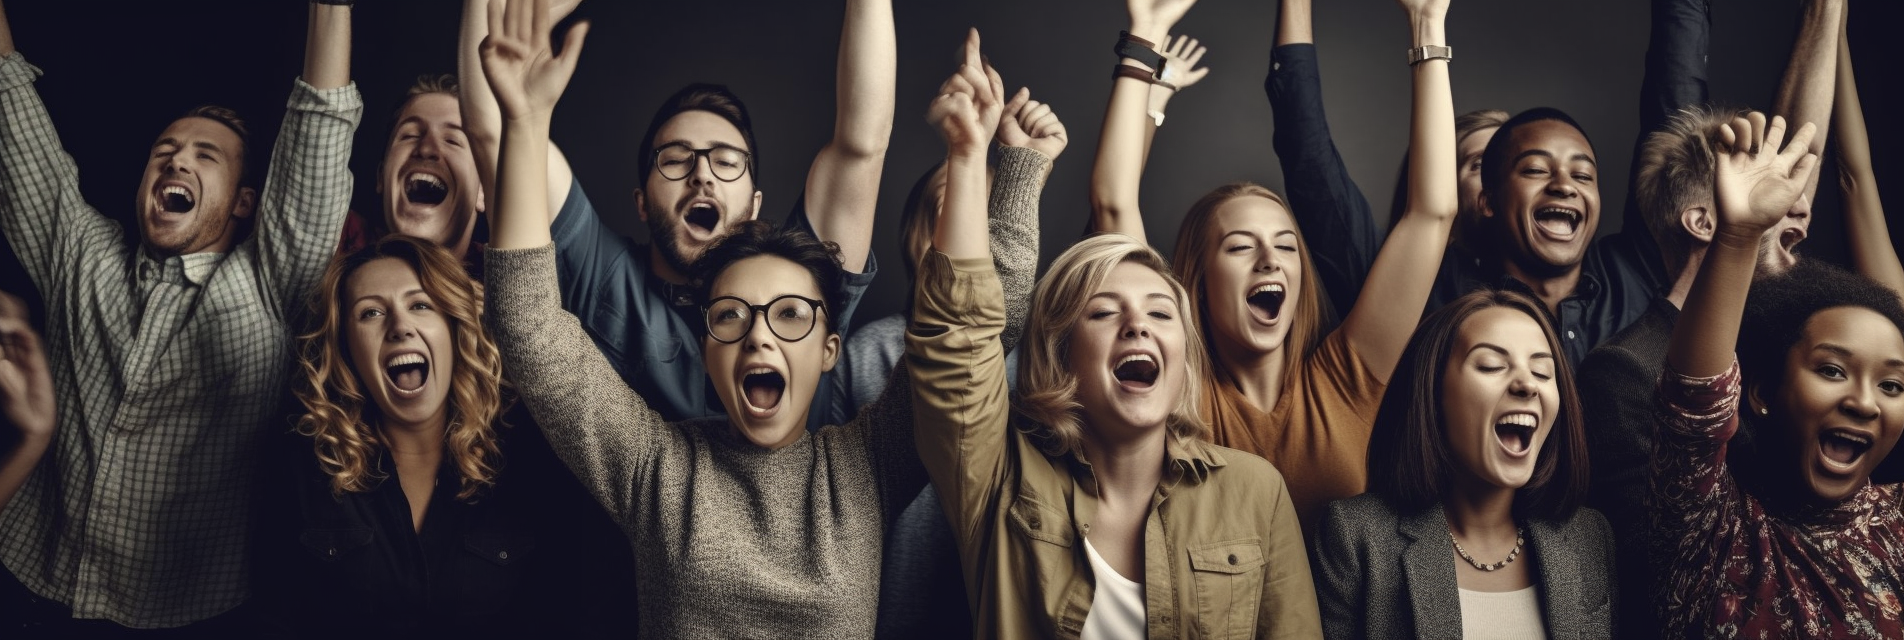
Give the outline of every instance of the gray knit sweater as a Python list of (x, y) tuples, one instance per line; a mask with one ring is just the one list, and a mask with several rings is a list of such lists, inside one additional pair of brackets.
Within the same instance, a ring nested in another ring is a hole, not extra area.
[[(742, 440), (724, 417), (667, 423), (619, 378), (572, 314), (561, 308), (553, 246), (535, 249), (486, 251), (487, 322), (502, 352), (504, 367), (553, 449), (624, 530), (634, 548), (638, 578), (639, 636), (645, 638), (868, 638), (873, 635), (885, 527), (927, 483), (913, 443), (910, 383), (902, 362), (882, 396), (844, 426), (826, 427), (776, 451)], [(1035, 270), (1035, 253), (1012, 252), (1012, 269)], [(1023, 315), (1008, 316), (1008, 329), (1022, 327)], [(1029, 298), (1028, 286), (1006, 295)]]

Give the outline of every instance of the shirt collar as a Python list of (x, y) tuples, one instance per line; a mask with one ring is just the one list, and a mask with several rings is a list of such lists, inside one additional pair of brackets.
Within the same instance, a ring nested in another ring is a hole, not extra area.
[(203, 252), (158, 259), (141, 248), (133, 265), (133, 278), (142, 283), (154, 280), (169, 282), (186, 282), (194, 286), (202, 287), (206, 285), (217, 266), (227, 254), (220, 252)]
[[(1224, 467), (1227, 463), (1223, 456), (1209, 444), (1193, 438), (1166, 437), (1165, 448), (1165, 472), (1163, 483), (1167, 488), (1188, 480), (1192, 484), (1200, 484), (1206, 480), (1213, 469)], [(1074, 451), (1066, 456), (1073, 473), (1087, 482), (1094, 482), (1094, 472), (1091, 464)]]

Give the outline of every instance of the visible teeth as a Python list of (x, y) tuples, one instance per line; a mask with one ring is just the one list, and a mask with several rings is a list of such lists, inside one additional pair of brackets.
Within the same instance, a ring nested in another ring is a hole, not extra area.
[(407, 353), (394, 356), (387, 361), (386, 367), (394, 367), (406, 365), (416, 365), (427, 364), (427, 360), (422, 355), (414, 353)]
[(189, 197), (189, 193), (184, 187), (173, 185), (169, 185), (162, 188), (161, 193), (163, 195), (177, 195)]
[(763, 367), (747, 370), (744, 375), (766, 375), (776, 373), (772, 369)]
[(1285, 293), (1285, 285), (1272, 283), (1259, 286), (1251, 291), (1250, 295), (1254, 295), (1266, 293)]
[(1542, 208), (1537, 213), (1557, 215), (1562, 215), (1567, 217), (1571, 220), (1577, 220), (1581, 215), (1574, 210), (1554, 207), (1555, 208)]
[(1501, 418), (1498, 424), (1501, 424), (1532, 428), (1536, 426), (1536, 419), (1533, 415), (1521, 413), (1507, 415)]
[(1871, 442), (1870, 438), (1862, 435), (1843, 432), (1837, 432), (1830, 434), (1836, 437), (1863, 445), (1869, 445)]
[(1154, 362), (1153, 358), (1146, 354), (1134, 354), (1125, 356), (1115, 365), (1119, 367), (1131, 362)]
[(436, 188), (446, 188), (444, 182), (439, 178), (433, 175), (424, 173), (411, 173), (406, 179), (410, 181), (417, 181), (424, 182)]

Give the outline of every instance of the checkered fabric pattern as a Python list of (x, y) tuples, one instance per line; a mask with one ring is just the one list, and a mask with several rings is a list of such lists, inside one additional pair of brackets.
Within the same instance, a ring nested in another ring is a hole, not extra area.
[(255, 459), (264, 435), (284, 422), (275, 416), (292, 357), (289, 319), (297, 316), (330, 257), (348, 208), (352, 182), (346, 161), (363, 105), (354, 85), (322, 91), (296, 81), (256, 210), (254, 234), (231, 251), (155, 259), (125, 238), (121, 228), (82, 200), (76, 166), (62, 146), (32, 83), (40, 73), (17, 53), (0, 60), (0, 226), (46, 300), (47, 339), (61, 419), (51, 452), (0, 516), (0, 562), (33, 592), (70, 605), (78, 618), (101, 618), (139, 628), (181, 626), (231, 610), (247, 597), (249, 506)]

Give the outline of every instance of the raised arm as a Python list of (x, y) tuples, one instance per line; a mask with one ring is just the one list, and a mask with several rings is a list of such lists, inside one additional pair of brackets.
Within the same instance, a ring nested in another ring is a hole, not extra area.
[(1808, 151), (1816, 128), (1808, 122), (1780, 149), (1786, 128), (1784, 119), (1775, 115), (1768, 124), (1763, 113), (1754, 112), (1722, 128), (1715, 172), (1714, 199), (1718, 209), (1716, 232), (1675, 325), (1666, 360), (1671, 371), (1681, 376), (1699, 378), (1718, 376), (1731, 368), (1746, 296), (1755, 270), (1760, 239), (1764, 231), (1777, 223), (1803, 193), (1808, 177), (1817, 163), (1817, 156)]
[[(1807, 152), (1822, 157), (1829, 132), (1836, 77), (1835, 69), (1846, 6), (1845, 0), (1809, 0), (1805, 5), (1796, 43), (1775, 99), (1775, 113), (1786, 118), (1788, 122), (1811, 123), (1817, 127), (1817, 135), (1812, 138)], [(1817, 189), (1819, 175), (1815, 172), (1806, 178), (1800, 209), (1809, 211)]]
[(350, 82), (351, 6), (346, 4), (330, 4), (313, 2), (310, 7), (304, 63), (301, 78), (304, 82), (319, 90), (333, 89), (345, 86)]
[(1352, 307), (1381, 247), (1382, 231), (1376, 226), (1369, 203), (1354, 180), (1334, 143), (1324, 107), (1317, 49), (1313, 43), (1311, 0), (1282, 0), (1279, 5), (1275, 47), (1271, 51), (1270, 69), (1264, 84), (1273, 115), (1272, 143), (1281, 167), (1284, 191), (1294, 216), (1311, 246), (1330, 248), (1310, 253), (1317, 275), (1336, 309), (1343, 312)]
[(980, 55), (980, 38), (976, 29), (971, 29), (964, 46), (961, 67), (943, 84), (928, 110), (927, 119), (939, 132), (947, 147), (945, 196), (933, 236), (932, 248), (954, 260), (991, 259), (986, 218), (987, 196), (986, 158), (988, 147), (998, 127), (1004, 106), (1002, 81), (997, 73)]
[[(1375, 376), (1387, 381), (1420, 318), (1416, 310), (1426, 307), (1458, 208), (1457, 155), (1448, 59), (1427, 59), (1413, 65), (1413, 97), (1408, 180), (1409, 196), (1404, 216), (1387, 238), (1354, 307), (1345, 318), (1341, 330)], [(1445, 21), (1449, 0), (1400, 0), (1413, 32), (1412, 47), (1446, 45)]]
[(1904, 267), (1892, 242), (1884, 214), (1872, 161), (1870, 143), (1856, 84), (1848, 42), (1841, 33), (1836, 74), (1836, 96), (1833, 106), (1833, 118), (1837, 124), (1832, 133), (1836, 139), (1846, 230), (1851, 261), (1858, 272), (1904, 295)]
[[(480, 46), (490, 30), (486, 12), (491, 0), (465, 0), (459, 35), (457, 72), (464, 131), (470, 142), (484, 194), (496, 193), (496, 167), (503, 127), (501, 111), (482, 68)], [(551, 140), (548, 149), (547, 174), (548, 216), (551, 221), (557, 216), (568, 194), (573, 174), (565, 156)], [(550, 24), (558, 24), (578, 6), (581, 0), (559, 0), (550, 7)], [(494, 0), (503, 4), (508, 0)]]
[(817, 237), (838, 244), (843, 264), (849, 272), (863, 272), (870, 250), (878, 199), (878, 188), (894, 123), (897, 45), (891, 0), (848, 0), (839, 51), (836, 94), (836, 120), (833, 138), (816, 156), (807, 178), (804, 206)]
[[(1140, 77), (1156, 75), (1151, 63), (1124, 57), (1116, 64), (1133, 69), (1132, 75), (1115, 75), (1092, 173), (1091, 190), (1091, 233), (1116, 232), (1144, 241), (1146, 237), (1139, 205), (1139, 185), (1158, 122), (1150, 113), (1162, 113), (1161, 107), (1175, 91)], [(1203, 49), (1187, 38), (1179, 40), (1173, 49), (1166, 36), (1194, 4), (1195, 0), (1127, 0), (1131, 37), (1153, 45), (1158, 54), (1174, 53), (1182, 66), (1165, 57), (1164, 69), (1180, 65), (1190, 73), (1165, 81), (1179, 89), (1200, 80), (1206, 72), (1194, 69), (1195, 60), (1203, 56)], [(1152, 92), (1160, 92), (1154, 104)]]
[[(0, 450), (0, 509), (4, 507), (25, 481), (49, 446), (56, 424), (56, 404), (50, 372), (40, 338), (30, 325), (29, 313), (21, 299), (0, 291), (0, 418), (12, 433), (0, 435), (0, 443), (7, 447)], [(0, 33), (0, 44), (5, 44), (4, 33)], [(0, 18), (0, 32), (4, 32), (4, 22)]]
[(555, 23), (550, 0), (529, 0), (512, 3), (492, 2), (487, 8), (488, 36), (481, 42), (481, 64), (491, 92), (498, 104), (502, 125), (498, 146), (497, 187), (489, 214), (492, 246), (499, 249), (530, 249), (552, 244), (548, 225), (550, 204), (547, 168), (550, 147), (548, 135), (552, 113), (576, 67), (589, 23), (579, 23), (569, 30), (559, 55), (552, 49), (550, 32)]
[(1039, 251), (1039, 220), (1040, 200), (1049, 172), (1069, 142), (1064, 125), (1049, 105), (1031, 99), (1029, 89), (1022, 89), (1005, 107), (995, 137), (1001, 148), (997, 160), (989, 205), (990, 245), (1005, 301), (1007, 322), (1000, 339), (1007, 352), (1016, 345), (1029, 312), (1029, 302), (1035, 283)]

